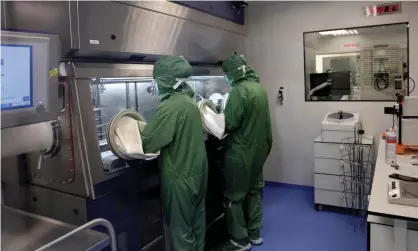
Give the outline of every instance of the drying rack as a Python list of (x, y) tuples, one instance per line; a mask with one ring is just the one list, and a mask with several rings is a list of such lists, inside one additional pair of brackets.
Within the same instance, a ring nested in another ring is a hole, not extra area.
[[(359, 215), (365, 218), (367, 213), (368, 203), (368, 196), (371, 192), (372, 178), (374, 170), (373, 144), (365, 144), (363, 132), (361, 124), (357, 123), (353, 132), (353, 137), (350, 137), (342, 139), (342, 155), (339, 161), (343, 170), (343, 171), (340, 177), (343, 187), (342, 195), (345, 201), (347, 210), (351, 212), (356, 212), (356, 215)], [(360, 226), (364, 229), (365, 221), (361, 221)]]

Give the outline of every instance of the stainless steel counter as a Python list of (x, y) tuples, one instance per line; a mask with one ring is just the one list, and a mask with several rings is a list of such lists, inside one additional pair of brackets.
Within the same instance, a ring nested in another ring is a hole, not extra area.
[[(33, 251), (49, 243), (75, 229), (77, 227), (65, 223), (41, 216), (28, 213), (7, 207), (1, 206), (1, 251)], [(107, 234), (91, 230), (86, 230), (81, 232), (77, 233), (48, 249), (48, 251), (63, 251), (67, 250), (74, 251), (80, 251), (84, 250), (93, 251), (99, 251), (110, 245), (110, 240)]]

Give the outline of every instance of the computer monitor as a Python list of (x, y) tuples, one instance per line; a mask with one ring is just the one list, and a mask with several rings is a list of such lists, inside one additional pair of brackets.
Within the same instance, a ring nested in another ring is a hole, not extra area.
[(331, 94), (334, 95), (351, 95), (351, 86), (350, 81), (351, 75), (350, 71), (341, 71), (339, 72), (334, 72), (330, 73), (330, 77), (332, 81), (331, 90)]
[(33, 107), (33, 71), (32, 66), (33, 60), (32, 45), (27, 45), (12, 43), (2, 43), (1, 46), (1, 111), (7, 110), (27, 108)]
[(53, 69), (58, 67), (60, 54), (59, 37), (56, 35), (8, 31), (2, 31), (1, 38), (1, 56), (0, 60), (1, 66), (1, 128), (5, 128), (18, 126), (56, 119), (59, 107), (58, 88), (58, 83), (52, 83), (52, 78), (48, 72)]
[[(329, 73), (313, 73), (311, 74), (310, 75), (310, 90), (312, 90), (318, 86), (326, 82), (329, 82), (330, 78)], [(330, 86), (326, 86), (323, 88), (314, 92), (312, 95), (313, 96), (327, 96), (331, 95), (331, 86), (329, 85)]]
[(331, 85), (325, 87), (315, 92), (314, 92), (312, 96), (318, 96), (341, 95), (350, 95), (351, 91), (350, 76), (351, 76), (350, 71), (340, 71), (342, 72), (319, 73), (314, 73), (310, 74), (310, 86), (311, 90), (325, 82), (331, 82)]

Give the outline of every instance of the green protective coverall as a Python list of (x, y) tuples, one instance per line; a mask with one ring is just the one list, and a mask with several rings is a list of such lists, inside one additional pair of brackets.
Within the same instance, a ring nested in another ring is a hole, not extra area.
[(200, 112), (193, 98), (194, 92), (184, 81), (175, 89), (175, 85), (183, 78), (189, 77), (192, 72), (192, 67), (184, 58), (171, 56), (159, 60), (154, 64), (153, 76), (157, 84), (159, 93), (162, 102), (158, 108), (154, 119), (146, 125), (142, 133), (144, 152), (155, 152), (160, 150), (161, 188), (163, 209), (168, 229), (171, 251), (183, 250), (185, 251), (196, 250), (200, 251), (204, 249), (205, 237), (205, 198), (207, 186), (208, 166), (203, 129)]
[[(241, 245), (247, 245), (250, 239), (255, 240), (260, 238), (260, 229), (262, 222), (261, 190), (264, 186), (263, 175), (263, 166), (272, 146), (272, 136), (269, 107), (267, 92), (259, 83), (259, 78), (255, 71), (246, 65), (246, 61), (243, 56), (233, 55), (223, 62), (223, 69), (232, 88), (224, 111), (228, 135), (226, 139), (225, 174), (225, 182), (226, 186), (224, 196), (229, 202), (226, 214), (226, 219), (228, 231), (231, 240)], [(229, 242), (219, 249), (223, 250), (236, 250)]]

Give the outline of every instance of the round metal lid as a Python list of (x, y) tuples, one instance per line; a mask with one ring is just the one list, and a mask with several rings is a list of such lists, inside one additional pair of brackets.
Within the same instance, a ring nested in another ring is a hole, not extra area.
[(345, 112), (340, 111), (342, 112), (333, 113), (329, 114), (328, 117), (329, 118), (335, 120), (345, 120), (350, 119), (354, 117), (354, 114)]
[(205, 107), (208, 107), (216, 113), (216, 108), (212, 101), (210, 100), (204, 100), (206, 99), (199, 101), (197, 104), (200, 111), (202, 123), (203, 127), (207, 134), (212, 134), (208, 128), (206, 127), (204, 117), (204, 112)]
[(204, 98), (200, 95), (199, 94), (195, 94), (194, 97), (194, 98), (197, 104), (200, 100), (201, 102)]
[(129, 117), (134, 119), (140, 121), (146, 122), (142, 115), (136, 111), (132, 110), (126, 110), (120, 112), (114, 116), (111, 120), (108, 125), (107, 136), (107, 140), (109, 148), (112, 153), (119, 158), (127, 160), (133, 160), (133, 158), (129, 157), (123, 150), (119, 148), (117, 143), (116, 142), (116, 129), (121, 118), (125, 117)]

